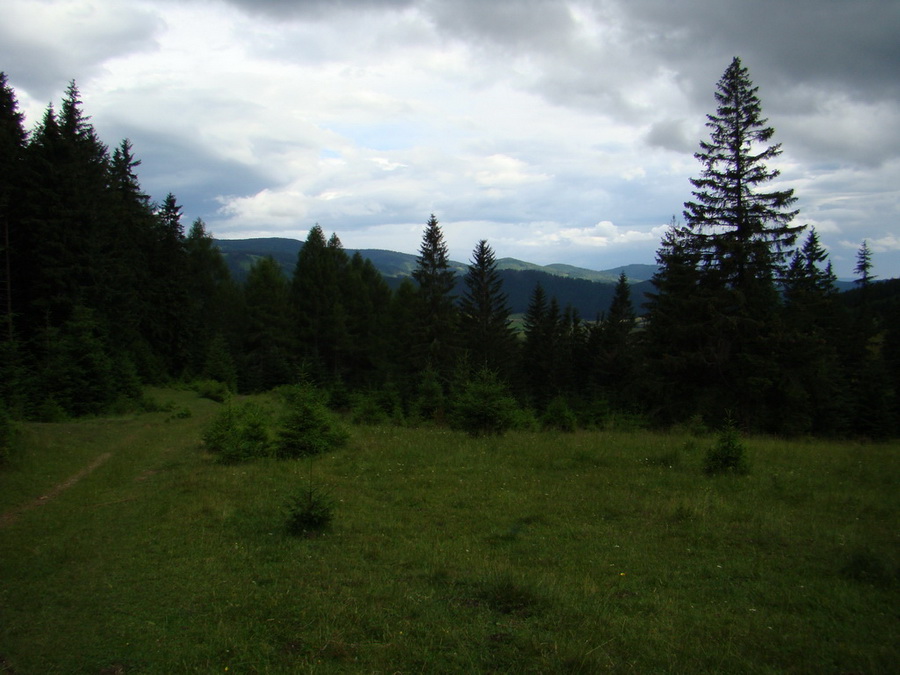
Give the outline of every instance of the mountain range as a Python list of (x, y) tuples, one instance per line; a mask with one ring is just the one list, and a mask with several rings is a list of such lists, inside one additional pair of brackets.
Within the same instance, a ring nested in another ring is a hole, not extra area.
[[(632, 298), (636, 311), (640, 312), (644, 293), (652, 288), (650, 280), (657, 269), (655, 265), (631, 264), (599, 271), (562, 264), (540, 265), (512, 258), (497, 259), (497, 267), (513, 314), (525, 313), (535, 285), (540, 283), (549, 298), (556, 298), (561, 309), (570, 306), (585, 319), (592, 320), (607, 310), (612, 298), (615, 284), (623, 271), (632, 285)], [(287, 276), (291, 276), (303, 242), (295, 239), (275, 237), (231, 240), (219, 239), (216, 242), (234, 279), (242, 283), (252, 265), (259, 258), (270, 256), (281, 266)], [(416, 266), (417, 255), (377, 249), (347, 249), (348, 256), (358, 252), (365, 258), (369, 259), (391, 287), (396, 287), (405, 278), (410, 278)], [(468, 269), (468, 264), (450, 260), (450, 265), (457, 273), (457, 295), (465, 291), (463, 278)]]

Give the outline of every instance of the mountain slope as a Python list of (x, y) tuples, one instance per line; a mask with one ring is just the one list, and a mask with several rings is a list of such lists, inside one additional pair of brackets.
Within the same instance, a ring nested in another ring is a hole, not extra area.
[[(562, 264), (543, 266), (511, 258), (501, 258), (497, 264), (513, 313), (524, 313), (535, 286), (540, 283), (549, 297), (556, 297), (561, 309), (570, 305), (586, 320), (592, 320), (607, 309), (612, 297), (614, 284), (623, 270), (632, 282), (643, 282), (635, 286), (635, 291), (649, 279), (657, 268), (652, 265), (630, 265), (599, 271)], [(270, 256), (276, 260), (289, 277), (292, 273), (303, 242), (285, 238), (257, 238), (240, 240), (215, 240), (233, 276), (239, 282), (244, 280), (253, 262), (259, 258)], [(378, 249), (358, 249), (359, 254), (371, 261), (392, 287), (396, 287), (404, 278), (410, 277), (416, 266), (416, 255)], [(464, 293), (463, 277), (468, 269), (467, 264), (451, 260), (451, 266), (457, 273), (457, 295)], [(633, 295), (634, 308), (639, 312), (642, 299), (642, 289)], [(358, 250), (347, 249), (350, 256)]]

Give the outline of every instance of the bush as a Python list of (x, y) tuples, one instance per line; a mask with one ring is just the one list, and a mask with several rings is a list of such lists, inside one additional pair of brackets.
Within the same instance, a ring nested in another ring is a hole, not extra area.
[(375, 394), (357, 394), (352, 397), (351, 410), (351, 419), (355, 424), (370, 425), (387, 424), (391, 422), (391, 417), (392, 407), (386, 408), (385, 403), (382, 398)]
[(708, 475), (713, 475), (725, 473), (746, 474), (748, 469), (746, 464), (744, 447), (741, 442), (739, 433), (730, 417), (721, 432), (715, 445), (707, 451), (704, 462), (704, 472)]
[(231, 395), (231, 391), (226, 383), (215, 380), (201, 380), (193, 383), (191, 387), (200, 397), (215, 401), (215, 402), (224, 403), (228, 401)]
[(310, 536), (327, 528), (331, 523), (333, 516), (333, 504), (331, 499), (319, 490), (311, 486), (304, 493), (291, 500), (287, 507), (286, 527), (289, 533), (296, 536)]
[(573, 432), (577, 426), (577, 418), (563, 397), (558, 396), (550, 401), (541, 419), (542, 424), (545, 429), (555, 430), (565, 432)]
[(424, 421), (432, 421), (443, 424), (444, 419), (445, 403), (443, 387), (437, 372), (429, 367), (422, 371), (416, 389), (417, 396), (411, 407), (413, 416), (417, 417)]
[(455, 428), (465, 431), (472, 436), (491, 435), (502, 435), (515, 424), (517, 406), (515, 401), (509, 394), (505, 386), (493, 371), (483, 369), (474, 375), (472, 379), (465, 384), (453, 403), (451, 414), (451, 425)]
[(293, 458), (318, 454), (345, 445), (349, 439), (349, 434), (340, 424), (333, 413), (328, 409), (315, 390), (309, 386), (300, 385), (279, 388), (278, 393), (285, 399), (287, 411), (283, 417), (277, 435), (275, 453), (278, 458)]
[(221, 411), (206, 430), (203, 436), (204, 443), (210, 451), (218, 454), (220, 463), (236, 463), (259, 457), (268, 455), (270, 446), (268, 435), (266, 431), (268, 419), (261, 407), (252, 403), (246, 403), (241, 405), (229, 406)]

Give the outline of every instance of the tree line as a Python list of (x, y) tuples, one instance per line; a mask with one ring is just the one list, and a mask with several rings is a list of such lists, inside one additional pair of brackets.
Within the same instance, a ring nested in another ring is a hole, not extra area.
[(140, 402), (142, 384), (211, 379), (236, 392), (257, 392), (304, 380), (328, 390), (336, 408), (364, 404), (395, 417), (442, 421), (467, 382), (490, 380), (538, 420), (569, 416), (583, 424), (602, 424), (614, 417), (664, 424), (697, 420), (716, 425), (728, 416), (748, 428), (772, 432), (886, 436), (898, 433), (898, 329), (896, 316), (879, 297), (866, 244), (859, 250), (857, 291), (838, 294), (828, 257), (815, 232), (794, 224), (793, 191), (770, 188), (778, 173), (765, 164), (780, 154), (747, 71), (736, 58), (716, 86), (717, 111), (707, 117), (711, 134), (696, 156), (702, 168), (680, 222), (674, 219), (659, 247), (652, 294), (634, 299), (623, 272), (607, 312), (586, 318), (535, 285), (521, 327), (514, 326), (492, 248), (486, 240), (477, 242), (461, 287), (451, 267), (441, 227), (434, 215), (426, 222), (413, 276), (392, 290), (369, 260), (346, 252), (337, 236), (312, 226), (289, 275), (270, 257), (255, 261), (243, 283), (235, 282), (202, 219), (185, 228), (180, 204), (172, 193), (155, 203), (140, 188), (133, 148), (125, 139), (110, 153), (85, 114), (76, 84), (69, 85), (58, 111), (51, 105), (34, 129), (26, 132), (14, 92), (0, 73), (0, 218), (3, 258), (0, 399), (8, 412), (31, 420), (95, 414)]

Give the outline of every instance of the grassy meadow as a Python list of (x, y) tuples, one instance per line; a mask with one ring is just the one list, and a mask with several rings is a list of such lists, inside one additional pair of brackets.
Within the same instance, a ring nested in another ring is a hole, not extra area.
[[(153, 392), (173, 404), (170, 412), (23, 426), (11, 464), (0, 471), (0, 672), (21, 675), (60, 673), (696, 673), (900, 673), (900, 445), (744, 438), (750, 466), (747, 476), (706, 477), (700, 467), (713, 437), (631, 431), (509, 433), (501, 438), (475, 439), (440, 428), (352, 427), (349, 446), (309, 460), (264, 459), (237, 465), (222, 465), (200, 445), (201, 433), (222, 405), (176, 390)], [(315, 537), (292, 537), (285, 529), (285, 505), (311, 483), (328, 494), (334, 505), (332, 527)], [(94, 469), (68, 485), (66, 481), (91, 465)]]

